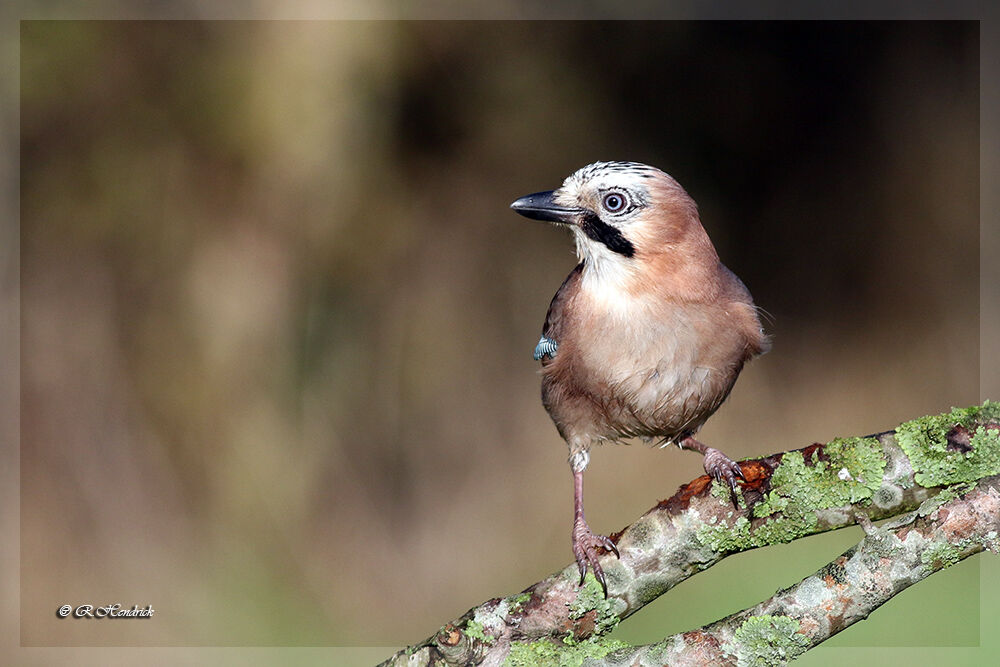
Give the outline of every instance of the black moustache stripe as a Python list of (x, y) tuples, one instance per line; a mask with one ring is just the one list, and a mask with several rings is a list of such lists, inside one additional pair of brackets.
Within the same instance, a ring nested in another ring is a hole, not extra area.
[(633, 257), (635, 250), (633, 244), (621, 234), (618, 229), (604, 222), (593, 211), (588, 211), (582, 217), (580, 225), (581, 230), (591, 239), (601, 243), (614, 252), (629, 258)]

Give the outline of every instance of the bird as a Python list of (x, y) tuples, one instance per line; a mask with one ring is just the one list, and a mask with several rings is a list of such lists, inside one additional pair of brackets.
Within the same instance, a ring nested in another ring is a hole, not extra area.
[(695, 201), (674, 178), (657, 168), (637, 162), (599, 161), (576, 170), (555, 190), (534, 193), (515, 200), (510, 206), (519, 215), (572, 229), (578, 262), (552, 298), (533, 357), (540, 362), (542, 403), (569, 449), (569, 461), (574, 481), (574, 517), (572, 547), (583, 586), (589, 566), (607, 596), (607, 582), (598, 558), (604, 551), (621, 557), (615, 544), (608, 537), (594, 533), (586, 521), (583, 503), (583, 476), (594, 445), (636, 438), (665, 447), (671, 444), (702, 453), (705, 473), (729, 487), (735, 505), (741, 467), (721, 451), (695, 440), (694, 435), (727, 398), (746, 362), (770, 349), (770, 341), (761, 324), (759, 311), (744, 283), (722, 263), (702, 224)]

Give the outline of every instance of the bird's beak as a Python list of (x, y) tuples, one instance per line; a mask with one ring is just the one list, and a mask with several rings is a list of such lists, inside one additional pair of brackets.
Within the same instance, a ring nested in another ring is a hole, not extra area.
[(519, 198), (511, 204), (510, 208), (521, 215), (532, 219), (567, 224), (576, 223), (583, 209), (561, 207), (553, 200), (554, 190), (536, 193)]

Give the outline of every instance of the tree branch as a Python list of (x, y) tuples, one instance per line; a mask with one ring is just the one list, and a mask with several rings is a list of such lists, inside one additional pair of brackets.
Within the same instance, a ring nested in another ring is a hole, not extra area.
[(878, 528), (861, 518), (867, 534), (861, 542), (812, 575), (754, 607), (694, 631), (679, 634), (654, 644), (615, 651), (605, 660), (591, 664), (775, 665), (784, 663), (864, 618), (898, 593), (938, 571), (986, 549), (997, 552), (1000, 547), (1000, 475), (981, 480), (972, 491), (945, 502), (942, 493), (923, 504), (921, 508)]
[[(1000, 506), (996, 476), (1000, 474), (1000, 404), (987, 404), (906, 422), (893, 431), (867, 437), (841, 439), (742, 463), (745, 505), (734, 511), (727, 488), (703, 476), (684, 486), (671, 498), (661, 502), (626, 529), (612, 536), (622, 557), (605, 556), (601, 561), (608, 581), (608, 598), (591, 574), (580, 588), (575, 564), (531, 586), (519, 595), (492, 599), (442, 627), (435, 635), (390, 657), (383, 665), (554, 664), (613, 658), (615, 664), (634, 664), (629, 655), (656, 664), (679, 660), (685, 664), (734, 664), (741, 651), (772, 650), (796, 656), (863, 617), (900, 590), (948, 564), (981, 550), (991, 538), (995, 543)], [(728, 555), (858, 523), (870, 529), (864, 541), (812, 577), (749, 610), (697, 630), (642, 648), (601, 638), (621, 621), (683, 580), (710, 567)], [(923, 507), (896, 528), (871, 528), (870, 521), (899, 515)], [(959, 516), (970, 517), (958, 531)], [(885, 572), (895, 562), (902, 569)]]

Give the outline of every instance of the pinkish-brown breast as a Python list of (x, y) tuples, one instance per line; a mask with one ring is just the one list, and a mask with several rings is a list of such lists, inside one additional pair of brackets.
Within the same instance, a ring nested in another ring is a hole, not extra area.
[(605, 295), (599, 299), (587, 290), (583, 279), (586, 267), (581, 264), (571, 273), (552, 301), (543, 334), (557, 341), (559, 350), (553, 359), (543, 359), (542, 401), (571, 449), (588, 447), (591, 442), (637, 436), (673, 439), (695, 432), (726, 398), (745, 362), (767, 347), (748, 291), (736, 277), (719, 263), (718, 284), (712, 299), (700, 301), (679, 300), (661, 289), (622, 295), (622, 300), (610, 304)]

